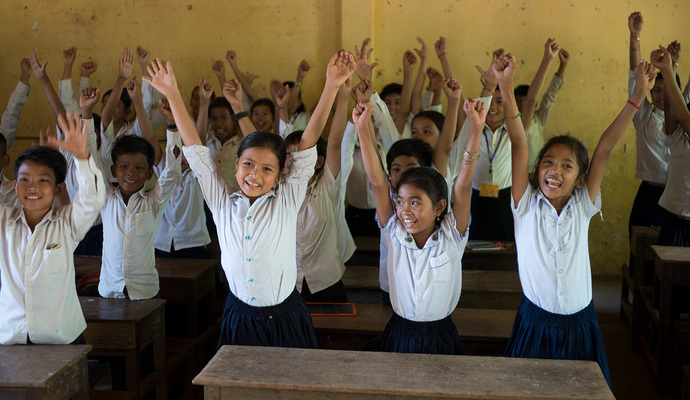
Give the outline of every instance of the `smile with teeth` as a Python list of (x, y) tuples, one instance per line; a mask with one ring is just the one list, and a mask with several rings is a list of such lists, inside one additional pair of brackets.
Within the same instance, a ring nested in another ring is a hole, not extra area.
[(42, 198), (42, 196), (26, 196), (25, 198), (28, 200), (38, 200)]
[(554, 189), (561, 187), (562, 183), (562, 182), (554, 178), (546, 178), (546, 183), (549, 188)]
[(137, 182), (134, 180), (129, 180), (125, 179), (124, 182), (128, 184), (133, 184)]
[(252, 183), (248, 181), (245, 180), (245, 184), (248, 186), (253, 188), (257, 188), (261, 186), (261, 184), (256, 183)]

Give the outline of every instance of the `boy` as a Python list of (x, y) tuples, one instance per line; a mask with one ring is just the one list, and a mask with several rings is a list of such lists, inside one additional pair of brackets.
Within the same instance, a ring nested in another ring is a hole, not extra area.
[(68, 167), (63, 156), (55, 149), (42, 146), (31, 148), (21, 153), (15, 162), (16, 192), (22, 207), (0, 206), (0, 228), (4, 233), (0, 239), (3, 250), (0, 254), (0, 270), (3, 277), (0, 296), (0, 344), (16, 344), (35, 343), (66, 344), (74, 342), (86, 327), (74, 284), (75, 274), (72, 252), (94, 222), (105, 199), (104, 180), (93, 159), (89, 157), (86, 144), (86, 125), (83, 130), (79, 118), (68, 112), (66, 118), (59, 116), (59, 125), (65, 136), (64, 142), (49, 137), (47, 143), (73, 154), (79, 183), (79, 189), (72, 204), (57, 208), (52, 207), (54, 198), (65, 190), (64, 180)]
[(106, 202), (101, 214), (104, 227), (103, 255), (99, 286), (99, 295), (109, 298), (128, 298), (133, 300), (153, 298), (159, 293), (159, 282), (155, 264), (154, 248), (155, 234), (167, 201), (172, 196), (181, 173), (181, 159), (174, 154), (174, 147), (181, 148), (181, 143), (175, 127), (171, 127), (167, 132), (167, 142), (165, 154), (165, 168), (152, 189), (148, 190), (144, 185), (152, 175), (156, 156), (152, 145), (147, 141), (136, 136), (126, 135), (120, 137), (115, 143), (111, 150), (112, 164), (109, 169), (118, 182), (118, 187), (107, 184)]

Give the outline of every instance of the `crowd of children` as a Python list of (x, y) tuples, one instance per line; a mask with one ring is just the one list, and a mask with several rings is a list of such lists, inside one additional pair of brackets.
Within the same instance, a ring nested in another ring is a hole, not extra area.
[[(606, 356), (593, 307), (588, 241), (589, 220), (601, 210), (601, 184), (611, 152), (632, 121), (637, 132), (637, 178), (642, 180), (630, 217), (630, 225), (661, 226), (660, 244), (690, 246), (690, 136), (689, 88), (682, 94), (675, 71), (681, 47), (676, 41), (653, 52), (648, 63), (640, 57), (641, 13), (629, 16), (630, 44), (629, 97), (591, 154), (576, 137), (554, 135), (544, 144), (544, 126), (564, 80), (570, 54), (550, 38), (545, 42), (543, 59), (530, 85), (513, 85), (518, 63), (511, 53), (497, 49), (488, 68), (477, 67), (483, 87), (478, 97), (465, 96), (449, 61), (450, 40), (440, 37), (433, 46), (443, 73), (429, 67), (427, 44), (419, 37), (420, 49), (405, 52), (402, 62), (403, 82), (386, 85), (379, 93), (373, 88), (369, 38), (352, 53), (340, 50), (327, 62), (325, 84), (317, 104), (309, 111), (299, 93), (309, 71), (324, 66), (301, 61), (295, 81), (271, 81), (269, 96), (261, 97), (252, 86), (254, 76), (239, 69), (234, 50), (225, 56), (237, 78), (228, 80), (221, 59), (211, 66), (222, 88), (217, 94), (204, 78), (192, 92), (189, 113), (182, 99), (171, 62), (151, 58), (144, 48), (123, 51), (113, 88), (103, 94), (88, 81), (98, 67), (92, 61), (81, 64), (78, 92), (74, 95), (71, 78), (77, 47), (63, 51), (63, 74), (56, 91), (35, 51), (20, 62), (21, 76), (0, 124), (0, 168), (11, 164), (7, 152), (17, 136), (19, 115), (27, 101), (31, 73), (39, 80), (58, 123), (56, 136), (41, 133), (41, 145), (24, 150), (14, 162), (15, 183), (0, 175), (0, 224), (3, 228), (0, 279), (0, 343), (78, 343), (85, 324), (77, 299), (73, 253), (103, 255), (98, 292), (102, 297), (138, 300), (158, 297), (159, 284), (154, 257), (208, 258), (207, 245), (216, 237), (228, 287), (219, 344), (317, 347), (316, 337), (305, 301), (347, 302), (342, 276), (355, 247), (352, 235), (380, 236), (380, 283), (394, 312), (382, 336), (368, 344), (366, 350), (427, 353), (462, 354), (462, 344), (450, 316), (459, 302), (462, 285), (461, 261), (468, 239), (516, 241), (523, 297), (506, 352), (507, 356), (596, 360), (609, 380)], [(538, 108), (536, 103), (554, 59), (561, 62)], [(164, 125), (167, 141), (162, 150), (154, 132)], [(140, 65), (142, 80), (133, 75), (135, 58)], [(327, 141), (320, 137), (332, 115)], [(442, 112), (441, 93), (447, 97), (445, 116)], [(92, 110), (102, 101), (100, 117)], [(356, 102), (348, 114), (350, 98)]]

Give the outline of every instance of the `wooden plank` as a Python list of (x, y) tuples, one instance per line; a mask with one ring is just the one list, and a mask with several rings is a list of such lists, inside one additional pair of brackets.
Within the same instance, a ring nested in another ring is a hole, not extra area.
[(229, 399), (235, 388), (240, 388), (241, 398), (279, 398), (286, 399), (301, 398), (305, 399), (324, 398), (364, 398), (389, 399), (407, 396), (418, 398), (485, 399), (614, 399), (598, 365), (591, 361), (551, 360), (492, 357), (482, 357), (340, 351), (242, 346), (223, 346), (213, 359), (192, 382), (197, 385), (204, 385), (207, 389), (206, 393), (218, 399)]

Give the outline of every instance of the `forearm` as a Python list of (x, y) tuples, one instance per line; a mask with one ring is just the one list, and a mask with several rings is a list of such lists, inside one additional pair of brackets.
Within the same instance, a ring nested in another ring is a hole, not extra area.
[(336, 105), (327, 142), (327, 153), (326, 160), (331, 171), (334, 177), (337, 177), (340, 172), (341, 166), (341, 145), (347, 121), (348, 98), (347, 94), (339, 93), (336, 98)]
[[(665, 87), (665, 96), (668, 96), (668, 103), (671, 113), (674, 118), (683, 128), (686, 132), (690, 132), (690, 114), (684, 101), (684, 99), (679, 87), (675, 84), (675, 75), (672, 67), (668, 66), (661, 70), (664, 79)], [(667, 134), (671, 134), (673, 132), (667, 132)]]
[(186, 109), (180, 93), (179, 88), (175, 87), (167, 97), (180, 135), (185, 146), (198, 145), (203, 145), (198, 133), (195, 128), (195, 125)]
[(199, 108), (196, 124), (196, 128), (200, 139), (205, 144), (208, 122), (208, 111), (210, 103), (207, 101), (201, 101)]
[(457, 80), (455, 76), (449, 59), (447, 54), (444, 54), (439, 57), (439, 60), (441, 64), (445, 79), (451, 78), (455, 80)]
[(450, 98), (448, 101), (448, 110), (444, 122), (437, 147), (435, 151), (433, 162), (439, 172), (446, 177), (448, 160), (455, 136), (456, 126), (457, 128), (458, 107), (459, 99)]
[(151, 122), (146, 112), (141, 95), (140, 95), (133, 99), (134, 106), (137, 116), (137, 123), (142, 134), (142, 137), (150, 143), (154, 150), (155, 158), (155, 164), (157, 165), (160, 161), (162, 156), (162, 152), (158, 141), (155, 136)]
[(42, 84), (49, 104), (53, 113), (56, 118), (60, 115), (64, 116), (66, 111), (58, 95), (53, 87), (51, 82), (47, 75), (46, 75), (44, 79), (40, 79)]
[(408, 121), (410, 110), (410, 105), (412, 93), (412, 70), (404, 71), (403, 83), (401, 93), (401, 102), (400, 107), (395, 119), (396, 127), (399, 133), (403, 134), (402, 133)]
[(115, 109), (117, 105), (120, 100), (121, 95), (126, 79), (118, 76), (114, 85), (111, 93), (108, 98), (108, 100), (103, 108), (101, 117), (103, 125), (106, 127), (110, 124)]
[(62, 80), (69, 79), (71, 79), (71, 75), (73, 64), (74, 63), (72, 63), (67, 62), (63, 64), (63, 69)]
[(631, 33), (629, 43), (629, 59), (630, 65), (629, 63), (630, 70), (634, 71), (637, 66), (641, 61), (640, 44), (640, 38)]
[(318, 138), (323, 130), (328, 118), (330, 110), (336, 95), (339, 88), (330, 82), (326, 81), (322, 94), (304, 132), (298, 147), (298, 150), (304, 150), (310, 148), (315, 145)]
[(548, 70), (552, 60), (545, 56), (542, 61), (529, 87), (527, 95), (523, 104), (521, 117), (524, 129), (528, 129), (532, 121), (536, 107), (537, 98), (543, 87)]
[(243, 91), (249, 98), (252, 103), (260, 98), (251, 85), (251, 83), (241, 71), (236, 63), (230, 63), (232, 69), (236, 77), (240, 82), (242, 86)]
[(418, 113), (422, 110), (422, 94), (425, 81), (427, 65), (427, 58), (422, 58), (414, 85), (412, 89), (411, 100), (410, 108), (412, 113), (416, 115)]

